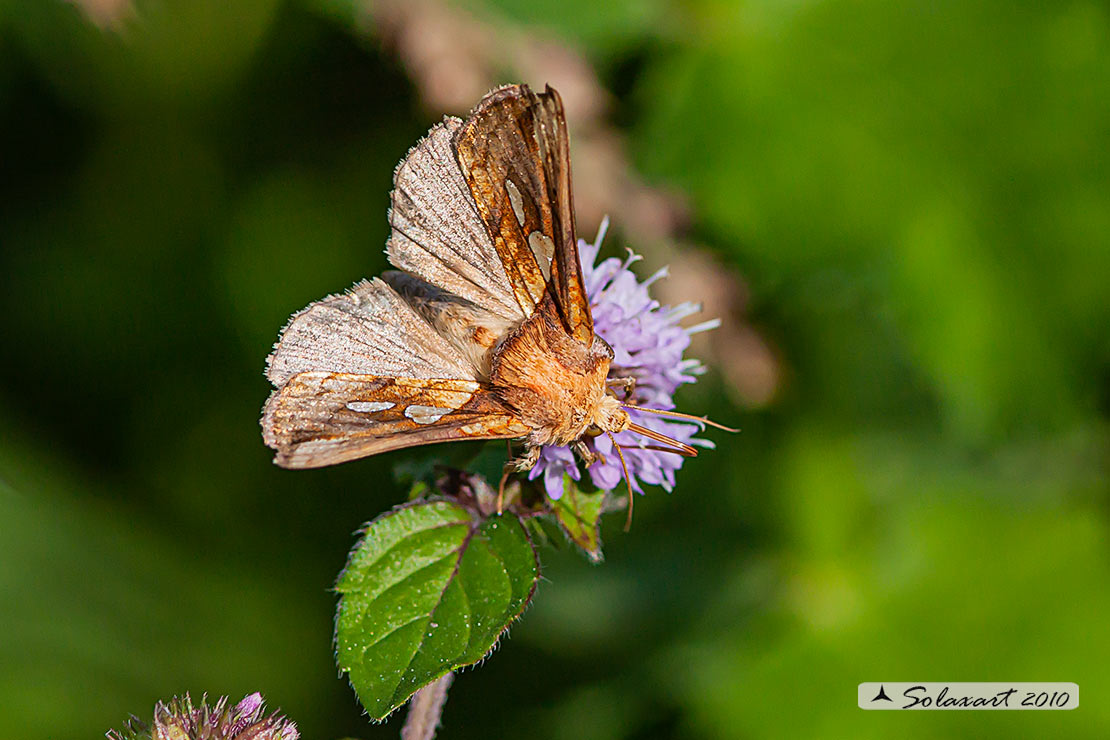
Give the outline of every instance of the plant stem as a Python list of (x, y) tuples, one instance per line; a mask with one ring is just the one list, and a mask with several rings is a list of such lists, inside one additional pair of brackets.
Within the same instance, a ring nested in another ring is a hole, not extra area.
[(420, 689), (410, 700), (408, 714), (401, 732), (401, 740), (432, 740), (438, 727), (447, 696), (447, 691), (454, 678), (453, 672), (449, 672), (434, 682)]

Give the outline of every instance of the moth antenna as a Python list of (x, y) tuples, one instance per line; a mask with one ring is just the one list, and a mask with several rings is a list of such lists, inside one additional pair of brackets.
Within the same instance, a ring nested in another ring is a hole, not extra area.
[(627, 429), (673, 448), (673, 451), (686, 457), (695, 457), (699, 454), (696, 448), (655, 431), (632, 422)]
[(600, 245), (604, 238), (608, 230), (610, 224), (610, 220), (608, 214), (605, 214), (599, 226), (595, 239), (594, 244)]
[(726, 431), (734, 433), (739, 433), (739, 429), (728, 427), (710, 420), (706, 417), (693, 415), (675, 411), (655, 409), (629, 404), (622, 404), (623, 408), (646, 412), (664, 416), (685, 419), (717, 428)]
[(618, 445), (612, 433), (607, 430), (605, 431), (618, 455), (628, 490), (629, 503), (628, 508), (628, 513), (625, 526), (625, 532), (629, 531), (631, 526), (634, 500), (633, 490), (631, 486), (630, 476), (627, 467), (620, 445)]
[(646, 450), (669, 453), (677, 454), (685, 456), (681, 450), (671, 447), (666, 447), (658, 445), (620, 445), (620, 449), (639, 450)]

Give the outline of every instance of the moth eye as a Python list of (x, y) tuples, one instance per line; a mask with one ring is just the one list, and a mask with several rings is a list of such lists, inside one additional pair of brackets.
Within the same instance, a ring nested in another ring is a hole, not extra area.
[(589, 437), (593, 438), (601, 435), (603, 431), (600, 427), (595, 424), (591, 424), (586, 430), (584, 434)]

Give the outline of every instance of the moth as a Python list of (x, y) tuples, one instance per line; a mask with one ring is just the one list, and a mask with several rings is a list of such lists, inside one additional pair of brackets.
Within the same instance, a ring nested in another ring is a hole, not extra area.
[[(591, 436), (633, 430), (682, 455), (696, 456), (696, 449), (632, 422), (626, 401), (634, 380), (608, 378), (613, 351), (594, 331), (590, 305), (582, 283), (574, 219), (567, 127), (560, 95), (549, 86), (538, 95), (525, 84), (498, 88), (484, 97), (465, 121), (448, 116), (410, 151), (395, 170), (386, 253), (395, 270), (309, 305), (290, 319), (268, 360), (267, 376), (276, 388), (265, 405), (261, 422), (265, 443), (276, 451), (275, 463), (286, 468), (318, 468), (406, 447), (459, 440), (519, 440), (524, 454), (507, 465), (507, 471), (533, 468), (545, 445), (572, 446), (588, 466), (596, 458), (583, 441)], [(702, 421), (676, 412), (657, 412)]]

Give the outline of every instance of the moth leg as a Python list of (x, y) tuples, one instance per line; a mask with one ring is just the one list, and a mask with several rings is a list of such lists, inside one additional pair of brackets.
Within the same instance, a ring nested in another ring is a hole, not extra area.
[(599, 452), (595, 452), (589, 449), (584, 440), (580, 439), (573, 444), (572, 448), (583, 461), (585, 467), (589, 467), (597, 462), (605, 463), (605, 457)]
[(510, 459), (505, 465), (505, 469), (514, 472), (523, 472), (532, 469), (539, 461), (541, 454), (541, 447), (538, 446), (534, 447), (528, 447), (525, 453), (521, 456), (515, 459)]
[(606, 385), (611, 388), (622, 388), (624, 395), (621, 401), (628, 401), (630, 398), (636, 386), (637, 380), (634, 376), (627, 376), (625, 377), (614, 378), (606, 380)]
[(498, 504), (498, 513), (501, 513), (503, 504), (505, 485), (510, 475), (515, 472), (522, 472), (532, 469), (539, 462), (541, 451), (541, 447), (528, 447), (524, 455), (515, 459), (511, 459), (511, 445), (510, 448), (510, 458), (505, 464), (503, 468), (503, 474), (499, 485)]

